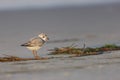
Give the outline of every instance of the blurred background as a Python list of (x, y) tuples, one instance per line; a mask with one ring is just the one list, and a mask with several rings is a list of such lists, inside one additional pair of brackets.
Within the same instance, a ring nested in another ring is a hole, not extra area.
[[(95, 46), (99, 46), (106, 43), (112, 43), (119, 44), (120, 40), (120, 0), (0, 0), (0, 53), (3, 54), (7, 54), (24, 57), (33, 57), (32, 53), (28, 50), (25, 48), (20, 46), (21, 44), (26, 42), (31, 38), (38, 35), (40, 33), (45, 33), (49, 36), (51, 43), (50, 42), (43, 46), (43, 47), (39, 52), (39, 54), (43, 56), (47, 54), (48, 52), (49, 54), (48, 49), (52, 49), (55, 47), (68, 46), (72, 44), (78, 45), (78, 46), (82, 47), (84, 42), (88, 46), (94, 47)], [(54, 43), (55, 40), (64, 41), (62, 42)], [(69, 40), (67, 41), (69, 42), (64, 42), (65, 39)]]
[[(45, 33), (50, 37), (50, 41), (45, 44), (38, 52), (41, 57), (46, 57), (57, 56), (50, 55), (48, 50), (57, 47), (65, 47), (73, 44), (78, 46), (76, 47), (83, 47), (84, 42), (87, 47), (96, 47), (101, 46), (105, 44), (111, 44), (109, 43), (120, 45), (120, 0), (0, 0), (0, 57), (5, 56), (1, 54), (3, 54), (21, 57), (24, 58), (33, 58), (32, 52), (25, 48), (20, 46), (22, 44), (26, 42), (31, 38), (36, 36), (41, 33)], [(101, 55), (95, 55), (80, 57), (66, 57), (66, 55), (62, 55), (62, 57), (58, 56), (59, 58), (50, 59), (46, 60), (36, 60), (12, 62), (0, 63), (0, 80), (56, 80), (110, 80), (120, 80), (120, 51), (115, 51), (113, 52), (106, 52)]]

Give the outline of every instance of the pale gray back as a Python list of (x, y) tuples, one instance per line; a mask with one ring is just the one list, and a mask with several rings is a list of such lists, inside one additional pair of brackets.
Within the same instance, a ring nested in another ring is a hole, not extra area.
[(33, 47), (38, 46), (42, 46), (45, 42), (45, 41), (38, 37), (36, 38), (34, 38), (29, 41), (28, 42), (23, 44), (23, 46)]

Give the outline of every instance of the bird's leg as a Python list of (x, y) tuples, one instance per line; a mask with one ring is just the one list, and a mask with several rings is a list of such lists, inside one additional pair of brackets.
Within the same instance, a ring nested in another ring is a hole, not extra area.
[(36, 50), (35, 49), (35, 54), (36, 56), (35, 57), (36, 59), (40, 59), (39, 55), (38, 55)]
[(36, 54), (35, 56), (35, 51), (33, 50), (32, 52), (35, 58)]
[(33, 50), (33, 54), (36, 59), (37, 59), (41, 58), (39, 57), (36, 50)]

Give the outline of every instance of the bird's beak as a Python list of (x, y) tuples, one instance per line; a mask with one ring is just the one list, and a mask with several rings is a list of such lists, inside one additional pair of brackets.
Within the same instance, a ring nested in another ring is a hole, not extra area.
[(49, 38), (46, 39), (49, 40)]

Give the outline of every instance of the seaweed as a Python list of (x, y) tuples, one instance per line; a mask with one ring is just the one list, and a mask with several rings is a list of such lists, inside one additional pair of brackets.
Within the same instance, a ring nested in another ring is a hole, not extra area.
[[(103, 52), (109, 51), (120, 50), (120, 46), (113, 44), (106, 44), (100, 47), (93, 48), (91, 47), (86, 47), (85, 43), (83, 46), (83, 48), (80, 48), (73, 44), (71, 46), (63, 47), (59, 48), (57, 47), (53, 49), (48, 50), (50, 51), (49, 55), (74, 55), (72, 56), (68, 56), (71, 57), (78, 57), (82, 56), (95, 55), (103, 54)], [(6, 57), (0, 57), (0, 62), (10, 62), (21, 61), (36, 60), (44, 60), (56, 58), (58, 57), (52, 57), (48, 58), (44, 57), (46, 58), (37, 58), (39, 59), (31, 58), (22, 58), (15, 56), (8, 55), (4, 54), (1, 54), (5, 56)]]
[(100, 47), (93, 48), (91, 47), (86, 47), (85, 43), (83, 47), (84, 48), (79, 48), (75, 46), (70, 46), (58, 48), (50, 49), (49, 52), (50, 50), (50, 55), (54, 55), (67, 54), (74, 54), (79, 56), (92, 55), (102, 54), (103, 52), (108, 51), (120, 50), (120, 46), (118, 46), (114, 44), (106, 44)]
[(0, 62), (11, 62), (18, 61), (22, 61), (35, 60), (45, 60), (50, 58), (38, 58), (40, 59), (32, 58), (22, 58), (15, 56), (14, 56), (3, 54), (5, 57), (0, 57)]

